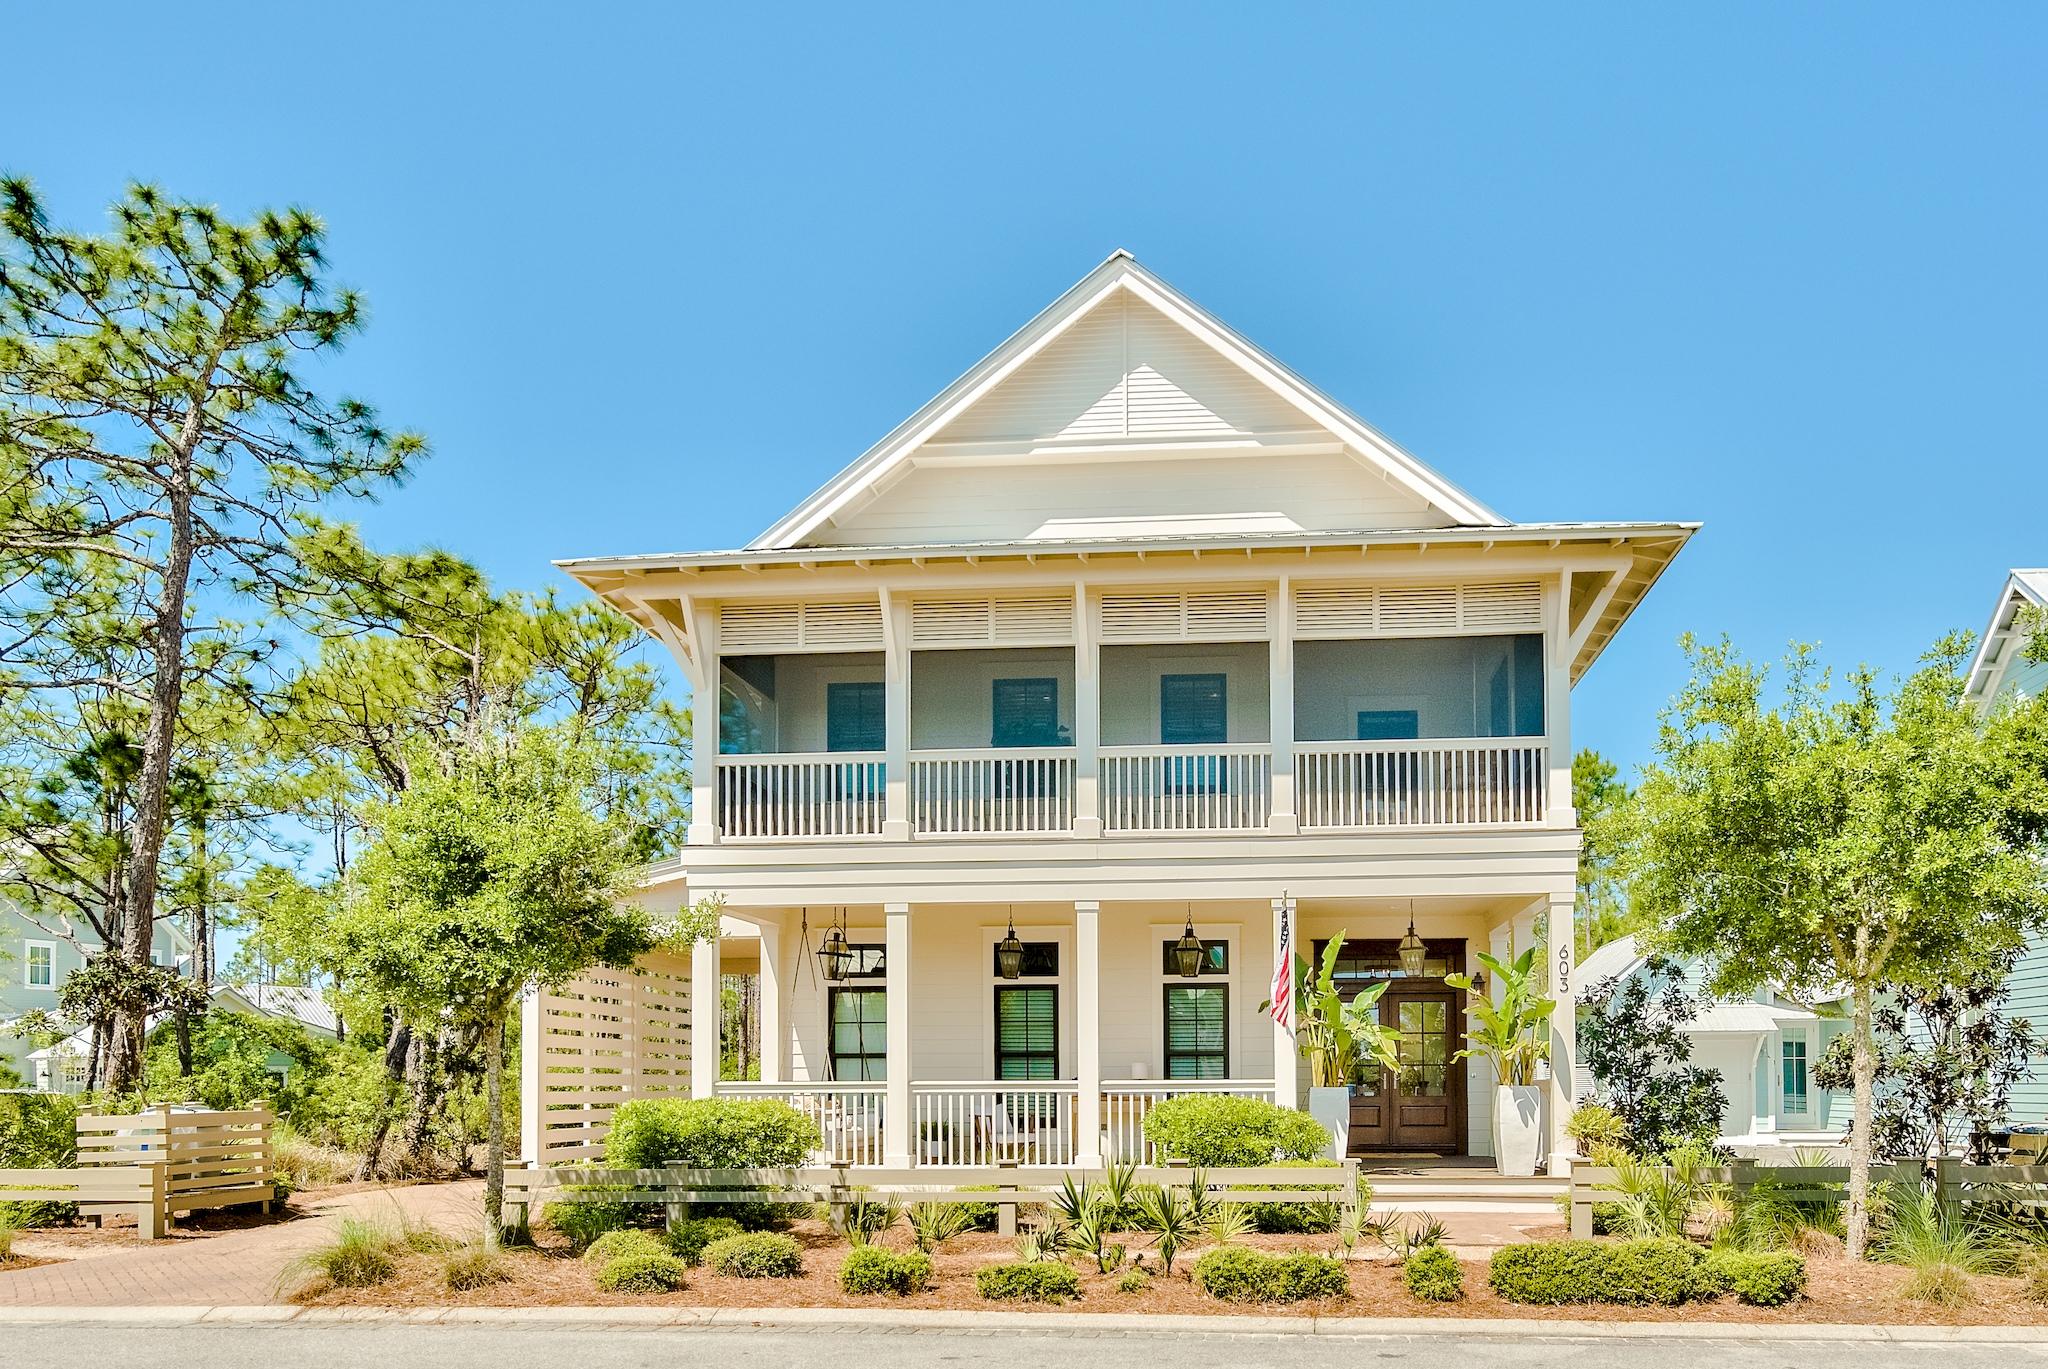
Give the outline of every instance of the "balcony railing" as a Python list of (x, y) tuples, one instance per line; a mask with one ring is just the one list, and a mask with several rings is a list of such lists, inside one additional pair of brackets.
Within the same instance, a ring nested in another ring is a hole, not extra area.
[(1072, 1083), (977, 1082), (973, 1083), (915, 1083), (911, 1086), (918, 1164), (986, 1166), (1010, 1161), (1022, 1165), (1064, 1165), (1074, 1163), (1077, 1086)]
[(877, 835), (883, 828), (886, 763), (880, 752), (743, 754), (717, 757), (719, 826), (726, 837), (835, 837)]
[(910, 758), (910, 813), (912, 826), (918, 834), (1063, 833), (1073, 828), (1075, 751), (1068, 747), (913, 752)]
[(1107, 831), (1141, 833), (1197, 833), (1262, 830), (1269, 824), (1272, 753), (1270, 743), (1228, 745), (1104, 747), (1100, 754), (1103, 829)]
[(1300, 828), (1307, 830), (1350, 830), (1416, 826), (1463, 826), (1540, 823), (1547, 811), (1548, 749), (1543, 743), (1513, 738), (1298, 743), (1296, 747)]
[(817, 1124), (823, 1141), (813, 1160), (824, 1165), (881, 1165), (883, 1159), (886, 1084), (879, 1082), (762, 1083), (721, 1081), (715, 1085), (715, 1094), (722, 1097), (773, 1098), (786, 1102)]

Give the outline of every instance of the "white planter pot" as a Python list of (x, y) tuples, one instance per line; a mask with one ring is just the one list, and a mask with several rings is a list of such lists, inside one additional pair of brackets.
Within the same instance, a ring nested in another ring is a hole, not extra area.
[(1350, 1109), (1350, 1088), (1341, 1087), (1311, 1087), (1308, 1091), (1308, 1111), (1332, 1136), (1330, 1157), (1341, 1161), (1347, 1156)]
[(1536, 1174), (1544, 1133), (1541, 1085), (1502, 1085), (1496, 1091), (1494, 1118), (1495, 1159), (1498, 1172), (1507, 1176), (1528, 1177)]

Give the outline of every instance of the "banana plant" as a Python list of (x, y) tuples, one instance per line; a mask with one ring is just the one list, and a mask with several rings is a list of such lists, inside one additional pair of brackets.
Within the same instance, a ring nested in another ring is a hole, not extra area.
[(1309, 1068), (1310, 1082), (1313, 1087), (1344, 1087), (1356, 1081), (1368, 1065), (1399, 1070), (1399, 1030), (1381, 1023), (1377, 1004), (1389, 985), (1383, 982), (1364, 989), (1346, 1004), (1334, 980), (1345, 937), (1341, 933), (1329, 940), (1319, 966), (1313, 966), (1304, 958), (1297, 958), (1297, 1037)]
[(1504, 1085), (1533, 1085), (1536, 1065), (1548, 1056), (1548, 1035), (1543, 1030), (1556, 1007), (1556, 1000), (1539, 996), (1535, 982), (1537, 969), (1536, 948), (1531, 946), (1510, 962), (1482, 952), (1477, 956), (1499, 990), (1499, 1002), (1474, 986), (1471, 974), (1456, 973), (1444, 976), (1447, 985), (1466, 992), (1472, 1024), (1467, 1034), (1467, 1045), (1453, 1059), (1479, 1055), (1492, 1063), (1497, 1081)]

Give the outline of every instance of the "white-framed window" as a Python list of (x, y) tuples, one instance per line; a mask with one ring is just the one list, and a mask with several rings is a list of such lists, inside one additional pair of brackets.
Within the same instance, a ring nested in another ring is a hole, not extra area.
[(1157, 1030), (1160, 1077), (1168, 1079), (1218, 1079), (1231, 1077), (1231, 1068), (1237, 1054), (1234, 1036), (1237, 1026), (1235, 995), (1238, 943), (1235, 927), (1196, 925), (1196, 935), (1204, 947), (1200, 974), (1191, 979), (1179, 975), (1171, 952), (1183, 929), (1158, 923), (1152, 929), (1159, 979)]
[(24, 982), (27, 988), (55, 988), (55, 942), (29, 941), (24, 944)]
[(984, 926), (981, 968), (988, 985), (985, 1047), (990, 1079), (1009, 1081), (1056, 1081), (1067, 1077), (1074, 1056), (1067, 987), (1074, 956), (1071, 930), (1065, 927), (1017, 925), (1016, 933), (1025, 950), (1020, 975), (1016, 980), (1001, 979), (995, 950), (1010, 924)]

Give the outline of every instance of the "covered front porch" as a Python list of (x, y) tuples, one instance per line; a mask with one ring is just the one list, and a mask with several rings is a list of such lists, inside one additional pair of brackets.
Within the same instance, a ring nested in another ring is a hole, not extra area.
[[(1221, 1093), (1305, 1106), (1307, 1083), (1294, 1042), (1266, 1013), (1283, 926), (1304, 958), (1343, 936), (1338, 983), (1347, 995), (1383, 981), (1382, 1020), (1401, 1030), (1402, 1069), (1359, 1084), (1352, 1106), (1352, 1155), (1491, 1160), (1493, 1077), (1484, 1060), (1454, 1058), (1465, 1043), (1463, 998), (1442, 976), (1478, 967), (1477, 952), (1526, 948), (1561, 926), (1560, 945), (1569, 945), (1571, 902), (1529, 893), (1456, 897), (898, 904), (752, 909), (729, 913), (719, 943), (699, 946), (690, 964), (695, 1002), (714, 1001), (721, 983), (758, 1005), (744, 1051), (710, 1033), (692, 1037), (692, 1094), (782, 1097), (819, 1122), (823, 1163), (892, 1166), (1093, 1166), (1108, 1162), (1164, 1163), (1145, 1139), (1144, 1117), (1163, 1100), (1189, 1093)], [(1550, 1089), (1550, 1150), (1562, 1152), (1568, 1067)], [(1411, 926), (1427, 950), (1420, 975), (1405, 972), (1397, 948)], [(1552, 1053), (1569, 1062), (1571, 1011), (1558, 1013)]]

